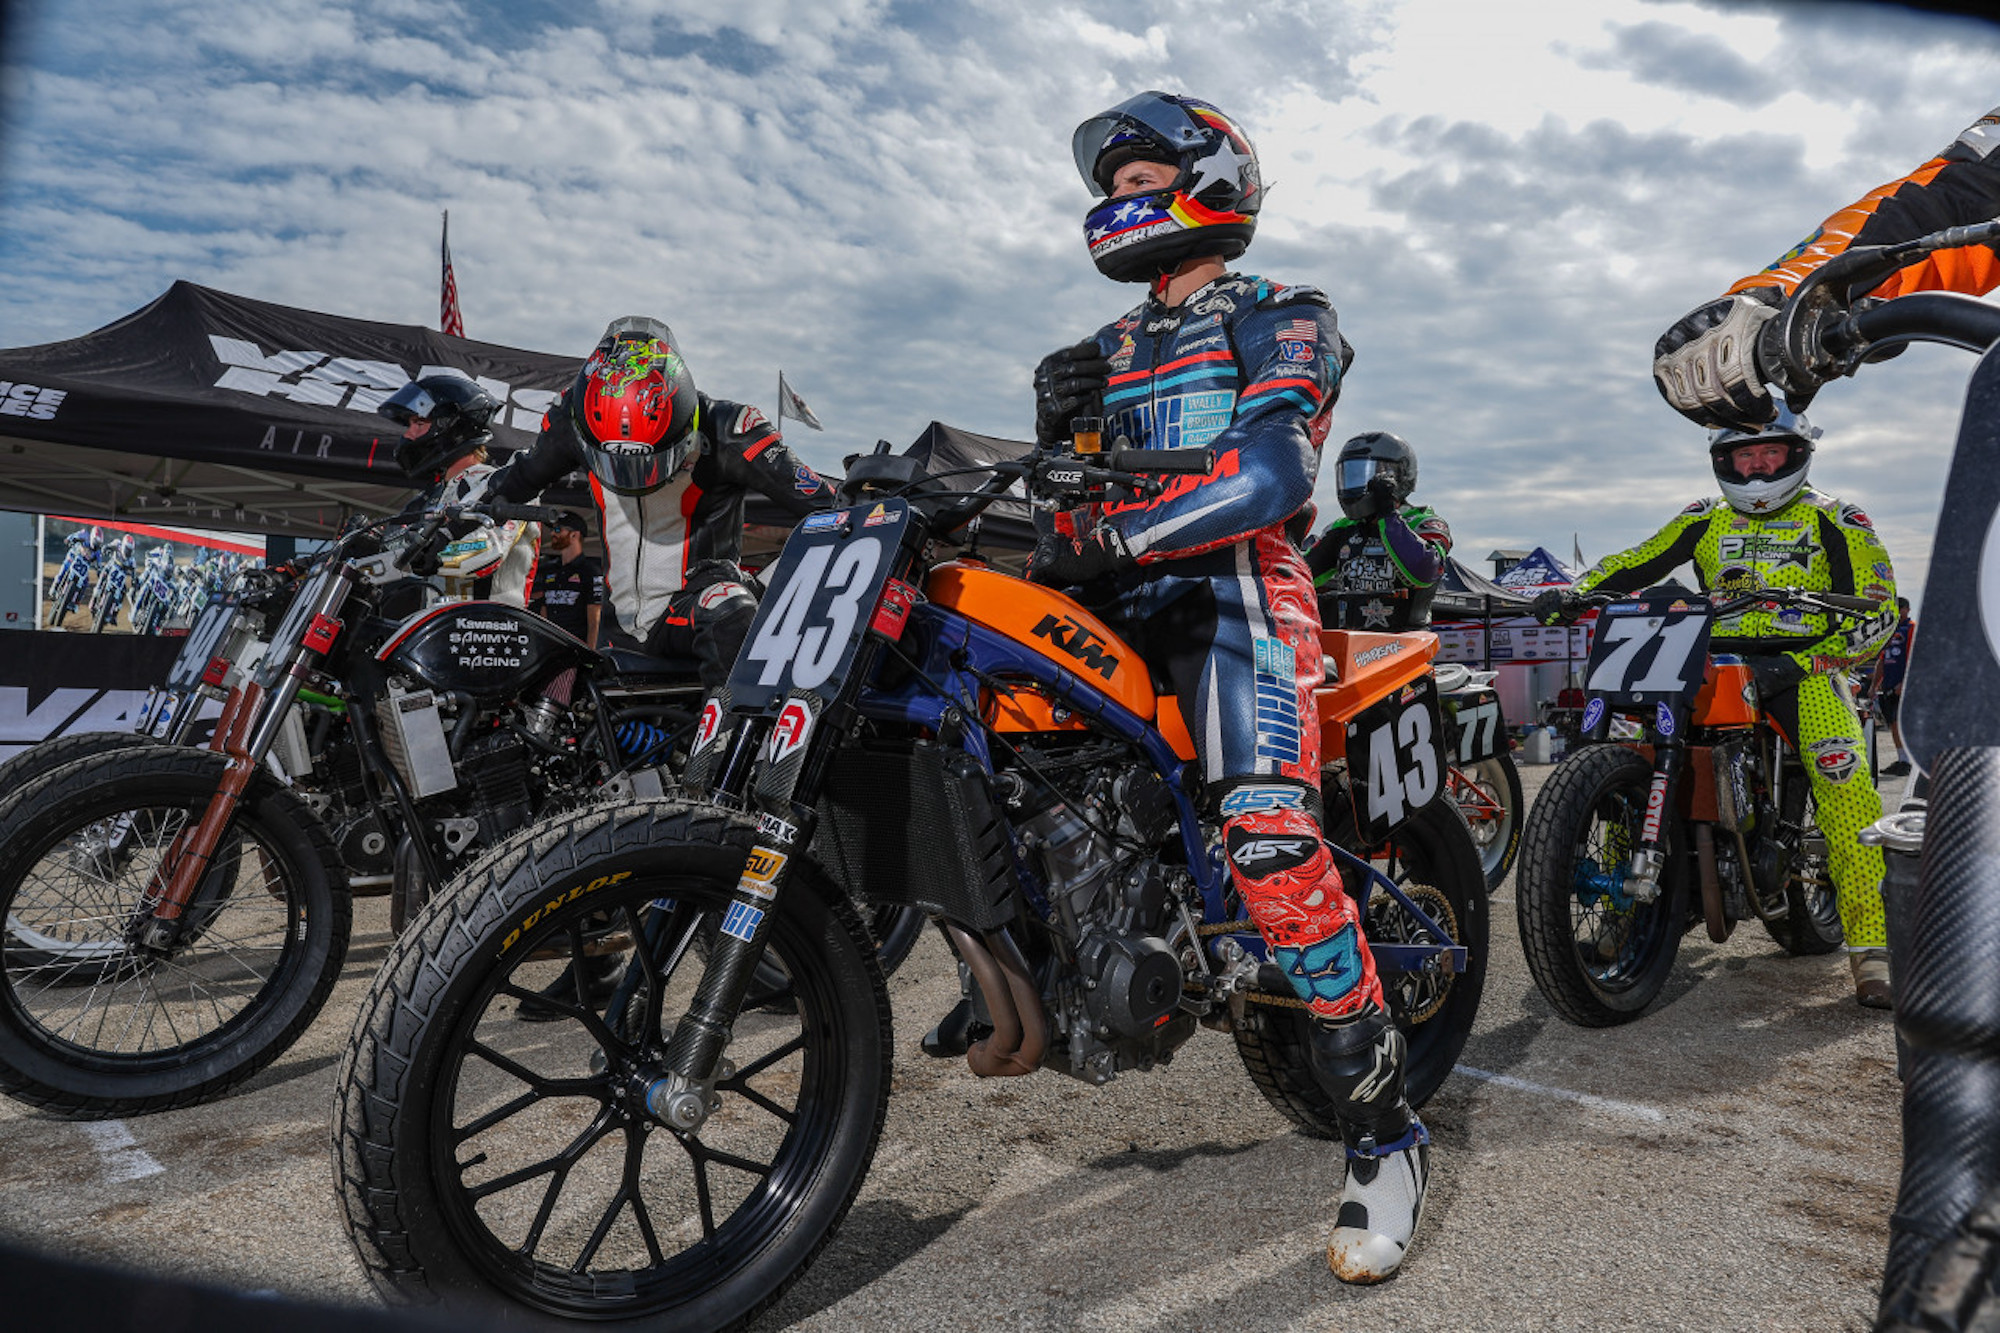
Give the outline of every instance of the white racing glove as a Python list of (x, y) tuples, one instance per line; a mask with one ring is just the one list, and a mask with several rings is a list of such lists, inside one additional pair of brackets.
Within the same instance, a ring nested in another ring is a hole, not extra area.
[(1757, 362), (1757, 340), (1766, 323), (1777, 314), (1783, 296), (1776, 287), (1751, 289), (1704, 303), (1675, 322), (1657, 341), (1652, 371), (1663, 398), (1682, 415), (1699, 424), (1713, 428), (1758, 426), (1776, 419), (1777, 412)]

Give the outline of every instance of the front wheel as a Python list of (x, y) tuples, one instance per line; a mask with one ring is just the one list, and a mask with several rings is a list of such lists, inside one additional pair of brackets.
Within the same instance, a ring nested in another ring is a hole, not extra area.
[[(1413, 1109), (1426, 1103), (1450, 1073), (1469, 1036), (1482, 997), (1488, 954), (1489, 904), (1474, 842), (1455, 804), (1441, 797), (1409, 820), (1379, 853), (1377, 865), (1432, 919), (1468, 950), (1466, 968), (1459, 973), (1378, 972), (1385, 1000), (1406, 1042), (1405, 1094)], [(1287, 996), (1279, 1004), (1251, 1000), (1234, 1030), (1239, 1055), (1259, 1092), (1294, 1124), (1315, 1137), (1339, 1137), (1334, 1100), (1317, 1079), (1310, 1060), (1311, 1013)], [(1371, 943), (1435, 943), (1428, 930), (1398, 902), (1379, 889), (1371, 894), (1364, 931)]]
[(1495, 891), (1513, 869), (1521, 838), (1523, 801), (1520, 777), (1511, 753), (1503, 751), (1484, 761), (1450, 769), (1450, 788), (1466, 819), (1479, 852), (1488, 893)]
[(211, 1100), (277, 1058), (315, 1017), (334, 984), (345, 955), (350, 921), (349, 899), (332, 844), (304, 803), (262, 773), (251, 779), (192, 898), (181, 938), (164, 950), (140, 948), (126, 939), (147, 892), (175, 856), (178, 837), (201, 819), (222, 776), (222, 755), (155, 744), (86, 757), (57, 769), (0, 803), (0, 918), (5, 922), (5, 947), (0, 952), (0, 1091), (63, 1115), (96, 1118), (157, 1111)]
[(1653, 768), (1638, 752), (1621, 745), (1594, 745), (1579, 751), (1556, 768), (1526, 819), (1516, 885), (1518, 925), (1529, 969), (1538, 989), (1561, 1016), (1586, 1028), (1611, 1026), (1635, 1019), (1659, 994), (1672, 968), (1687, 913), (1687, 859), (1674, 832), (1669, 833), (1670, 852), (1657, 896), (1647, 903), (1626, 891), (1631, 854), (1639, 844)]
[[(551, 1316), (622, 1326), (732, 1328), (775, 1300), (831, 1237), (858, 1193), (882, 1129), (890, 1083), (891, 1011), (867, 932), (851, 905), (802, 862), (775, 907), (766, 954), (784, 973), (781, 990), (753, 986), (735, 1019), (707, 1119), (693, 1130), (672, 1129), (649, 1110), (645, 1091), (665, 1076), (664, 1047), (703, 973), (704, 941), (744, 910), (730, 905), (755, 826), (709, 807), (652, 800), (585, 810), (507, 840), (437, 895), (396, 943), (360, 1013), (338, 1083), (335, 1171), (352, 1241), (378, 1292), (399, 1303), (453, 1302), (521, 1317)], [(519, 1023), (515, 1005), (540, 995), (567, 964), (583, 976), (588, 936), (608, 917), (636, 942), (622, 979), (586, 1004), (557, 1001), (561, 1022)]]

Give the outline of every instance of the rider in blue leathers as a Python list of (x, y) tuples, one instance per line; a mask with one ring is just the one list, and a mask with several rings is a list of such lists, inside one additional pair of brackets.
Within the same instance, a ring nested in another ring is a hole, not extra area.
[(1286, 527), (1308, 506), (1333, 403), (1353, 354), (1323, 293), (1227, 270), (1249, 244), (1263, 195), (1254, 148), (1234, 123), (1210, 104), (1157, 92), (1138, 95), (1082, 124), (1072, 140), (1078, 170), (1098, 199), (1085, 220), (1086, 239), (1096, 266), (1112, 280), (1149, 283), (1149, 299), (1087, 340), (1046, 357), (1036, 371), (1038, 439), (1067, 439), (1072, 418), (1102, 409), (1105, 435), (1147, 448), (1210, 448), (1217, 458), (1210, 476), (1173, 478), (1161, 495), (1065, 513), (1039, 541), (1029, 571), (1041, 583), (1078, 586), (1174, 687), (1222, 828), (1235, 888), (1313, 1018), (1312, 1060), (1338, 1106), (1350, 1162), (1327, 1259), (1345, 1281), (1380, 1282), (1398, 1268), (1418, 1222), (1428, 1170), (1428, 1136), (1403, 1097), (1403, 1039), (1390, 1021), (1356, 910), (1320, 837), (1318, 726), (1313, 693), (1323, 674), (1313, 580)]

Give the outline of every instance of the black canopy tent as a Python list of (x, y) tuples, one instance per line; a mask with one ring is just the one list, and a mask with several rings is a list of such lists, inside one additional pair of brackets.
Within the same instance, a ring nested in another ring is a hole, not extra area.
[(528, 446), (547, 406), (575, 374), (580, 360), (452, 337), (430, 330), (299, 310), (179, 282), (146, 307), (89, 334), (63, 342), (0, 350), (0, 508), (226, 527), (301, 537), (330, 537), (350, 514), (384, 514), (400, 508), (412, 490), (393, 463), (394, 429), (373, 410), (387, 395), (433, 368), (456, 371), (481, 381), (504, 404), (494, 443), (504, 451)]

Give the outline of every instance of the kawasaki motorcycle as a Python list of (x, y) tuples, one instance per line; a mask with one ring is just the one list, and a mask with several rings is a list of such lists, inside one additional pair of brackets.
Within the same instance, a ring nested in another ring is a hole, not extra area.
[(1592, 597), (1601, 610), (1592, 642), (1580, 745), (1555, 769), (1529, 814), (1516, 887), (1519, 927), (1531, 975), (1549, 1004), (1571, 1022), (1597, 1028), (1637, 1018), (1664, 987), (1684, 932), (1701, 923), (1714, 942), (1726, 941), (1739, 922), (1755, 918), (1791, 954), (1831, 953), (1843, 940), (1824, 839), (1813, 820), (1806, 764), (1842, 778), (1864, 759), (1855, 748), (1826, 747), (1801, 755), (1759, 708), (1750, 667), (1737, 656), (1707, 652), (1713, 623), (1755, 606), (1853, 618), (1895, 616), (1895, 608), (1836, 593), (1772, 588), (1718, 600), (1670, 583), (1627, 598)]
[[(436, 554), (467, 510), (436, 509), (400, 549), (363, 555), (371, 529), (357, 530), (284, 598), (283, 619), (264, 636), (255, 609), (226, 599), (205, 612), (162, 696), (162, 737), (72, 738), (66, 760), (0, 796), (0, 1092), (67, 1115), (107, 1117), (189, 1104), (216, 1096), (276, 1058), (316, 1015), (336, 977), (348, 943), (350, 872), (394, 881), (403, 914), (475, 852), (542, 814), (598, 798), (658, 793), (674, 750), (690, 732), (701, 688), (673, 662), (594, 652), (541, 618), (494, 602), (447, 603), (394, 622), (375, 614), (385, 591), (435, 569)], [(202, 694), (225, 695), (207, 748), (188, 745)], [(512, 507), (508, 515), (547, 519), (548, 510)]]
[(101, 633), (108, 626), (116, 626), (122, 613), (133, 574), (133, 566), (128, 558), (122, 558), (116, 550), (108, 552), (91, 601), (92, 632)]
[[(934, 548), (1017, 480), (1035, 501), (1066, 509), (1107, 492), (1158, 494), (1157, 474), (1210, 470), (1206, 451), (1040, 452), (990, 467), (976, 491), (953, 491), (911, 459), (882, 453), (853, 462), (841, 492), (850, 507), (807, 517), (788, 541), (729, 682), (705, 701), (682, 791), (670, 798), (595, 809), (539, 825), (487, 852), (402, 935), (374, 982), (339, 1077), (335, 1171), (351, 1236), (376, 1288), (394, 1301), (505, 1301), (514, 1310), (648, 1328), (737, 1325), (776, 1298), (833, 1235), (866, 1178), (890, 1094), (891, 1027), (884, 983), (853, 900), (925, 911), (951, 940), (975, 1016), (965, 1059), (983, 1077), (1052, 1070), (1095, 1085), (1168, 1062), (1201, 1025), (1229, 1031), (1257, 1089), (1309, 1134), (1336, 1136), (1331, 1100), (1310, 1072), (1308, 1015), (1235, 896), (1214, 814), (1203, 813), (1186, 722), (1129, 645), (1081, 603), (966, 556), (940, 561)], [(1387, 999), (1409, 1042), (1408, 1095), (1420, 1105), (1450, 1072), (1480, 1003), (1487, 936), (1485, 877), (1456, 803), (1446, 798), (1430, 634), (1327, 633), (1330, 683), (1317, 694), (1327, 839), (1363, 915)], [(566, 1022), (525, 1029), (507, 1015), (566, 964), (580, 965), (605, 920), (635, 943), (617, 990), (603, 1003), (565, 1005)]]

